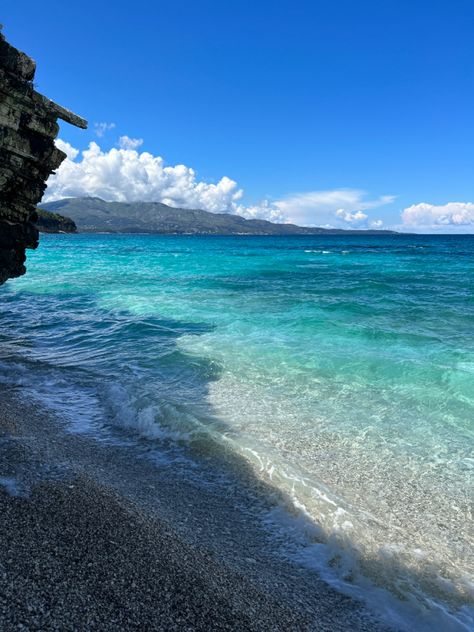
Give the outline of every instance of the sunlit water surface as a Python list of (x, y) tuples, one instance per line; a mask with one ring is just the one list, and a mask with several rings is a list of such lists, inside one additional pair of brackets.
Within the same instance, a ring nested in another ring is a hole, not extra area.
[[(208, 453), (222, 443), (251, 461), (259, 475), (288, 493), (296, 509), (308, 517), (304, 544), (288, 549), (298, 562), (312, 566), (350, 591), (388, 589), (397, 602), (432, 629), (471, 629), (473, 596), (472, 501), (474, 394), (474, 236), (222, 237), (123, 235), (43, 235), (39, 250), (29, 255), (27, 275), (0, 288), (2, 381), (23, 384), (70, 420), (76, 430), (101, 434), (104, 428), (122, 427), (160, 445), (182, 444)], [(264, 518), (269, 528), (280, 529), (285, 521), (278, 512)]]

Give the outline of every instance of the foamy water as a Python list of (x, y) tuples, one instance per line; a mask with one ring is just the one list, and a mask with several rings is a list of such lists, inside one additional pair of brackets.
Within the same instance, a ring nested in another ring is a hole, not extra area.
[(259, 475), (287, 494), (288, 503), (262, 519), (270, 530), (285, 531), (288, 543), (280, 552), (315, 570), (347, 592), (372, 599), (401, 628), (471, 630), (474, 593), (472, 547), (474, 376), (474, 237), (257, 237), (43, 236), (40, 249), (30, 255), (28, 275), (1, 288), (2, 314), (0, 372), (4, 381), (25, 386), (71, 421), (73, 429), (111, 440), (115, 428), (144, 438), (165, 450), (177, 445), (212, 454), (212, 446), (223, 445), (247, 459)]

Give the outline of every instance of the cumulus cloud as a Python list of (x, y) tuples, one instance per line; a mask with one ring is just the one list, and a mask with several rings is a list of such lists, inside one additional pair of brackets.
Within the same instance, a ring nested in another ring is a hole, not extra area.
[[(113, 201), (160, 201), (172, 206), (192, 208), (203, 208), (212, 212), (233, 211), (233, 205), (242, 197), (242, 192), (237, 186), (236, 182), (224, 176), (216, 184), (199, 181), (193, 169), (183, 165), (165, 166), (163, 158), (145, 152), (139, 153), (135, 149), (123, 148), (113, 148), (104, 153), (96, 142), (91, 142), (87, 150), (83, 151), (80, 160), (76, 160), (78, 153), (74, 155), (70, 152), (68, 157), (49, 179), (44, 201), (50, 201), (66, 197), (94, 196)], [(62, 141), (58, 141), (58, 146), (66, 146)]]
[(118, 146), (123, 149), (135, 150), (143, 144), (143, 139), (131, 138), (125, 135), (119, 137)]
[(352, 213), (343, 209), (338, 209), (336, 212), (336, 216), (342, 218), (346, 222), (352, 223), (353, 222), (358, 222), (366, 220), (369, 216), (361, 211), (357, 211)]
[(194, 169), (181, 164), (170, 166), (166, 165), (162, 157), (143, 151), (138, 151), (144, 140), (121, 136), (117, 147), (104, 152), (96, 142), (90, 142), (88, 149), (81, 152), (62, 140), (57, 140), (57, 146), (67, 154), (67, 158), (50, 178), (43, 202), (47, 202), (67, 197), (98, 197), (111, 201), (159, 201), (174, 207), (200, 208), (213, 212), (227, 212), (239, 214), (248, 218), (294, 223), (311, 226), (344, 227), (354, 226), (360, 228), (369, 227), (369, 219), (366, 211), (394, 201), (393, 195), (369, 198), (364, 191), (356, 189), (345, 189), (299, 193), (275, 200), (264, 200), (259, 204), (247, 205), (242, 202), (243, 191), (234, 180), (224, 175), (216, 184), (199, 180)]
[(268, 200), (263, 200), (260, 204), (252, 205), (234, 204), (231, 212), (238, 214), (248, 219), (263, 219), (274, 222), (285, 223), (289, 223), (290, 221), (282, 211), (277, 206), (278, 202), (271, 202)]
[(61, 139), (56, 139), (55, 143), (58, 148), (65, 153), (68, 159), (72, 161), (79, 155), (79, 150), (75, 148), (70, 144), (66, 142)]
[(396, 196), (385, 195), (372, 199), (368, 198), (366, 192), (361, 189), (341, 189), (301, 193), (289, 196), (273, 203), (288, 220), (294, 223), (306, 225), (316, 225), (340, 227), (345, 224), (358, 224), (361, 228), (369, 217), (364, 211), (380, 207), (393, 202)]
[(111, 122), (110, 123), (104, 122), (98, 122), (94, 123), (94, 131), (95, 135), (99, 138), (102, 138), (106, 133), (108, 131), (115, 128), (116, 127), (115, 123)]
[(416, 230), (422, 232), (438, 232), (467, 233), (474, 232), (474, 203), (470, 202), (451, 202), (443, 205), (437, 205), (426, 203), (415, 204), (404, 209), (401, 215), (404, 228), (408, 230)]
[(374, 220), (370, 222), (370, 227), (376, 229), (380, 229), (383, 225), (383, 221), (379, 219), (378, 220)]
[(295, 194), (279, 200), (270, 201), (264, 200), (261, 204), (252, 206), (237, 205), (233, 211), (248, 218), (259, 218), (277, 222), (293, 223), (306, 226), (321, 226), (329, 228), (347, 228), (351, 227), (360, 228), (380, 228), (384, 222), (380, 220), (369, 221), (369, 215), (362, 210), (374, 209), (393, 202), (396, 196), (383, 196), (373, 199), (368, 199), (365, 191), (352, 189), (340, 189), (338, 190), (314, 191)]

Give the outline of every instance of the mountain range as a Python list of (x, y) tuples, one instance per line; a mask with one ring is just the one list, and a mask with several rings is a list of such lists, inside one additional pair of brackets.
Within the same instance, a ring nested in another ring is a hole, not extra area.
[[(228, 213), (213, 213), (199, 209), (174, 208), (160, 202), (108, 202), (97, 197), (67, 198), (43, 204), (39, 210), (43, 223), (45, 223), (44, 211), (64, 217), (63, 228), (69, 221), (76, 225), (78, 232), (190, 234), (241, 235), (304, 235), (327, 234), (394, 234), (394, 231), (380, 230), (349, 230), (315, 227), (303, 227), (292, 224), (280, 224), (258, 219), (248, 219)], [(58, 232), (75, 232), (72, 230), (65, 230), (58, 226)]]

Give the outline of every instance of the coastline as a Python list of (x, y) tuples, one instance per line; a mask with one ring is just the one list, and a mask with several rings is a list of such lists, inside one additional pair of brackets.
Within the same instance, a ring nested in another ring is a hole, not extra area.
[(28, 401), (21, 389), (2, 387), (0, 394), (0, 442), (1, 450), (0, 493), (2, 541), (0, 552), (0, 626), (4, 629), (80, 629), (221, 630), (386, 630), (360, 603), (339, 593), (309, 572), (272, 555), (271, 548), (243, 489), (224, 497), (200, 481), (173, 475), (173, 465), (160, 466), (130, 444), (115, 445), (72, 433), (51, 413)]

